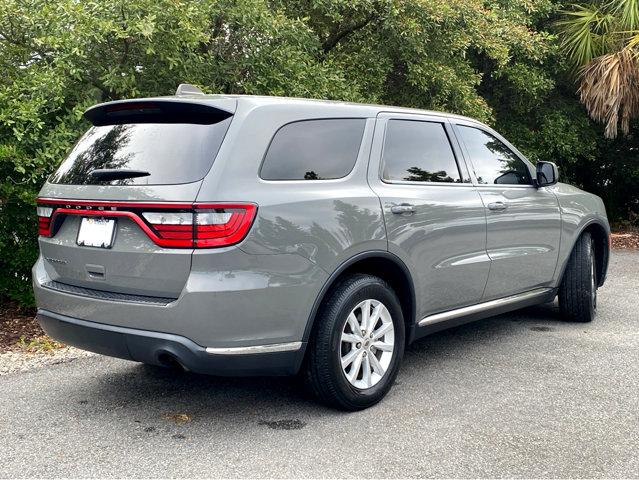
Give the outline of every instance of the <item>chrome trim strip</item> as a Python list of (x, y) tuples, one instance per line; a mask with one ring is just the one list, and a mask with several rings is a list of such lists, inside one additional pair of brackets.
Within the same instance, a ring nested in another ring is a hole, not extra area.
[(446, 321), (472, 314), (491, 310), (496, 308), (513, 304), (545, 295), (551, 291), (551, 288), (540, 288), (531, 291), (482, 303), (431, 315), (424, 318), (418, 323), (419, 327)]
[(206, 353), (214, 355), (237, 355), (254, 354), (271, 353), (291, 351), (298, 351), (302, 346), (302, 341), (297, 342), (282, 343), (276, 344), (260, 345), (241, 347), (206, 347)]
[(382, 178), (379, 179), (383, 182), (382, 183), (390, 185), (404, 185), (427, 186), (450, 187), (460, 188), (458, 187), (476, 187), (470, 182), (457, 183), (449, 182), (443, 182), (421, 181), (394, 180), (390, 180)]

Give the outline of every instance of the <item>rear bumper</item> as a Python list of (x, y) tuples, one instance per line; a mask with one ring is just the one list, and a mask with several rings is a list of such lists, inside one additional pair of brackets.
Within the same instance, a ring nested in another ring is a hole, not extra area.
[(228, 376), (293, 375), (299, 370), (303, 358), (304, 346), (301, 342), (276, 345), (254, 346), (249, 350), (215, 348), (209, 349), (199, 345), (187, 338), (177, 335), (103, 324), (69, 317), (41, 309), (37, 313), (38, 321), (47, 334), (63, 343), (101, 354), (154, 365), (167, 366), (176, 361), (187, 370), (199, 373)]
[(143, 331), (160, 332), (188, 339), (198, 345), (217, 349), (236, 348), (298, 342), (302, 340), (314, 302), (327, 277), (326, 273), (310, 261), (297, 254), (249, 255), (236, 248), (208, 251), (203, 254), (193, 254), (193, 264), (187, 280), (178, 298), (149, 297), (148, 293), (123, 289), (116, 291), (100, 280), (67, 281), (56, 276), (54, 268), (40, 255), (33, 269), (33, 285), (37, 308), (75, 319), (85, 320), (97, 324), (108, 325)]

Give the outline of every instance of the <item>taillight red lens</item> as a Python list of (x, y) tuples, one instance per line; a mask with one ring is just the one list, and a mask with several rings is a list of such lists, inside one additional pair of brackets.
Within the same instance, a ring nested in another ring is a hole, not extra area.
[(163, 239), (162, 246), (206, 248), (229, 246), (240, 242), (246, 235), (253, 221), (257, 207), (252, 204), (193, 204), (194, 212), (143, 212), (142, 216), (151, 226), (159, 238)]
[(44, 206), (37, 206), (38, 226), (38, 235), (43, 236), (50, 236), (51, 232), (51, 219), (53, 212), (53, 208)]
[(51, 229), (50, 218), (43, 217), (39, 217), (38, 220), (38, 235), (43, 236), (49, 236), (50, 234)]
[(179, 240), (183, 242), (173, 243), (173, 246), (187, 246), (189, 247), (193, 245), (193, 212), (145, 212), (141, 215), (149, 222), (160, 238), (171, 240)]
[(216, 247), (232, 245), (237, 243), (244, 239), (252, 224), (256, 213), (256, 206), (252, 204), (200, 204), (196, 205), (195, 220), (195, 244), (196, 248)]

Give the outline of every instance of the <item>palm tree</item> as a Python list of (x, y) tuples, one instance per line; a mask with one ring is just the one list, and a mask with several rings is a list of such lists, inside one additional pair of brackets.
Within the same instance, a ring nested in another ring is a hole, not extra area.
[(567, 11), (563, 12), (564, 18), (558, 22), (563, 48), (578, 71), (580, 99), (593, 119), (605, 123), (605, 137), (616, 138), (619, 127), (624, 134), (628, 133), (631, 119), (639, 117), (639, 0), (606, 0), (585, 5), (574, 5)]

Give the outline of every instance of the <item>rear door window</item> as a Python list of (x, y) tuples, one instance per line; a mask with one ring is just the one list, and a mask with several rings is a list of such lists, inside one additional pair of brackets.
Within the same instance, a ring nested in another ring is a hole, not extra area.
[[(108, 185), (158, 185), (187, 183), (202, 180), (211, 167), (230, 124), (232, 116), (224, 120), (211, 124), (169, 123), (129, 123), (91, 127), (74, 147), (67, 158), (49, 179), (51, 183), (85, 185), (89, 184)], [(145, 176), (104, 181), (91, 175), (92, 170), (110, 169), (137, 170), (149, 173)]]
[(443, 182), (450, 183), (461, 183), (461, 176), (449, 139), (442, 123), (410, 120), (390, 120), (387, 125), (382, 158), (383, 165), (382, 178), (387, 181)]
[(363, 135), (366, 119), (319, 119), (295, 122), (285, 125), (277, 131), (268, 149), (260, 171), (260, 177), (265, 180), (318, 180), (342, 178), (349, 174), (355, 165)]
[(489, 133), (477, 128), (458, 125), (458, 131), (469, 153), (470, 159), (475, 171), (476, 178), (479, 184), (502, 184), (531, 185), (532, 181), (529, 169), (524, 162), (502, 142)]

